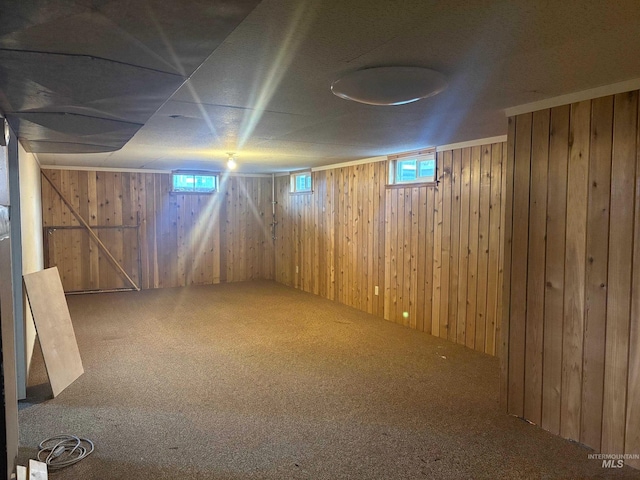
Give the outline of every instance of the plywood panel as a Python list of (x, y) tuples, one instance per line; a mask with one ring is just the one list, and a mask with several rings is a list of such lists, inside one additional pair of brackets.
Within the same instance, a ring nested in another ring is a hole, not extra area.
[(23, 276), (29, 303), (35, 324), (54, 397), (58, 395), (84, 372), (71, 319), (57, 268), (53, 267)]

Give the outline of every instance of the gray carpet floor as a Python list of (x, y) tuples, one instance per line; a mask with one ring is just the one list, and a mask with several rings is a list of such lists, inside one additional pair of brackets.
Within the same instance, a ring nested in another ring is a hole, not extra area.
[(601, 468), (601, 461), (588, 459), (589, 449), (550, 434), (519, 419), (505, 415), (498, 406), (499, 367), (497, 359), (302, 292), (267, 281), (235, 284), (67, 297), (86, 373), (55, 399), (51, 399), (41, 355), (37, 348), (30, 377), (29, 398), (20, 404), (20, 461), (34, 456), (39, 440), (65, 432), (93, 439), (96, 452), (78, 464), (51, 475), (55, 479), (417, 479), (640, 478), (638, 470)]

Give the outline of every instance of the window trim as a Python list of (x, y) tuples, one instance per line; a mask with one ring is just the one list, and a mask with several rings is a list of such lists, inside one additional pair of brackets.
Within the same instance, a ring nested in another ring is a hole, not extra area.
[[(209, 195), (219, 191), (219, 172), (196, 170), (176, 170), (171, 172), (171, 187), (170, 194), (177, 195)], [(193, 191), (185, 190), (175, 190), (174, 179), (175, 175), (187, 175), (209, 177), (214, 177), (214, 186), (213, 190), (201, 191), (191, 190)]]
[[(388, 155), (389, 167), (389, 177), (387, 186), (391, 187), (395, 186), (428, 185), (438, 185), (438, 161), (436, 148), (430, 148), (421, 150), (392, 155)], [(412, 180), (402, 181), (397, 181), (397, 171), (398, 161), (403, 161), (405, 160), (416, 160), (416, 169), (421, 161), (432, 160), (435, 162), (434, 175), (432, 180), (430, 177), (418, 177)]]
[[(294, 195), (307, 194), (313, 194), (313, 174), (311, 170), (304, 170), (290, 173), (290, 194)], [(305, 176), (309, 175), (310, 181), (310, 188), (303, 190), (298, 190), (296, 186), (296, 178), (304, 175)]]

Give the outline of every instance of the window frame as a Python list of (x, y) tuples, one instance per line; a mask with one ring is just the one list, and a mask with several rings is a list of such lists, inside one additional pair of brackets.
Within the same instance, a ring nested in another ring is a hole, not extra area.
[[(219, 173), (217, 172), (197, 170), (176, 170), (171, 172), (171, 188), (170, 193), (180, 195), (184, 194), (191, 195), (209, 195), (218, 192), (219, 188)], [(195, 177), (212, 177), (214, 180), (214, 186), (212, 190), (196, 190), (195, 187), (196, 183), (194, 180), (194, 189), (190, 190), (176, 189), (175, 182), (175, 176), (193, 176), (195, 181)]]
[[(388, 156), (389, 164), (389, 186), (422, 185), (438, 185), (438, 162), (436, 148), (427, 149)], [(416, 178), (409, 180), (398, 180), (398, 167), (401, 163), (407, 161), (415, 161), (416, 165)], [(426, 161), (434, 161), (434, 171), (433, 176), (418, 176), (420, 163)]]
[[(304, 170), (290, 173), (290, 194), (309, 194), (313, 193), (313, 176), (311, 170)], [(303, 176), (309, 178), (309, 187), (302, 190), (297, 188), (297, 179)]]

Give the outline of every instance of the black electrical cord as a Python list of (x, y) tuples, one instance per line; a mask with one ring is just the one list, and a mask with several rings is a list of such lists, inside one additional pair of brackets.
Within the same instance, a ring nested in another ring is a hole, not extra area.
[(86, 457), (94, 451), (94, 445), (91, 440), (80, 438), (74, 435), (66, 435), (64, 434), (51, 437), (44, 440), (38, 445), (39, 450), (37, 456), (38, 461), (46, 463), (51, 470), (60, 469), (74, 464)]

